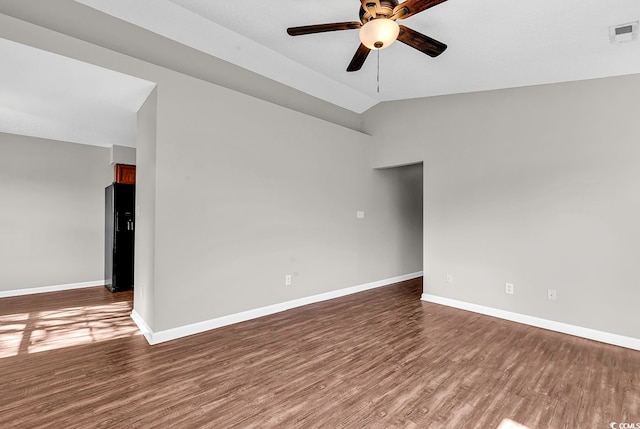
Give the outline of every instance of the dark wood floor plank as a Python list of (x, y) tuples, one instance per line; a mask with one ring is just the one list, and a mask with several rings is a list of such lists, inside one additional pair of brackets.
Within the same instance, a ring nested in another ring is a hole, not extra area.
[(130, 318), (132, 293), (112, 293), (100, 288), (0, 299), (0, 428), (138, 428), (161, 427), (184, 428), (441, 428), (464, 427), (495, 429), (507, 418), (533, 429), (580, 427), (607, 427), (611, 421), (640, 422), (640, 353), (421, 301), (420, 279), (300, 308), (154, 346), (147, 345)]

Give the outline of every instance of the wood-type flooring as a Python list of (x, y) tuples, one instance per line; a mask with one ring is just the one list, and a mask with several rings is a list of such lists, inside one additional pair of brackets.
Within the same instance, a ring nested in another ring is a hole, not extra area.
[(610, 428), (612, 423), (640, 423), (640, 352), (634, 351), (420, 301), (422, 282), (418, 279), (296, 309), (149, 347), (130, 318), (132, 293), (111, 294), (104, 287), (0, 299), (0, 428), (446, 428), (499, 429)]

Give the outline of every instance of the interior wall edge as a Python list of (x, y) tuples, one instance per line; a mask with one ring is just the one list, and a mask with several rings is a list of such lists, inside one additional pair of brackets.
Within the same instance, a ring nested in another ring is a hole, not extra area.
[(424, 164), (424, 160), (416, 160), (412, 161), (409, 161), (396, 163), (375, 165), (372, 168), (375, 170), (384, 170), (403, 167), (407, 167), (422, 164)]
[(422, 277), (424, 272), (420, 271), (341, 289), (258, 308), (174, 328), (154, 332), (140, 315), (134, 311), (131, 316), (150, 345), (154, 345), (226, 326), (269, 315), (295, 308), (352, 294), (381, 287), (389, 286), (404, 281)]
[(422, 294), (421, 299), (424, 301), (468, 311), (511, 321), (522, 324), (536, 327), (570, 335), (630, 349), (640, 351), (640, 338), (634, 338), (592, 329), (560, 322), (508, 311), (443, 297), (429, 294)]

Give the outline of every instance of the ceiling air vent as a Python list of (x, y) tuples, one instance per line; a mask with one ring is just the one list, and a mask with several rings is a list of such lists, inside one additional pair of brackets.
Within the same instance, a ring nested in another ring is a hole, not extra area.
[(610, 27), (609, 36), (610, 34), (610, 40), (612, 44), (616, 44), (620, 43), (633, 41), (638, 39), (638, 21), (635, 22), (621, 25)]

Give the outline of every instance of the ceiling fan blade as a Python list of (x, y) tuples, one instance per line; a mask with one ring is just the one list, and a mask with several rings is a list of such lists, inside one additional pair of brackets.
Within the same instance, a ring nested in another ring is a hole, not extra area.
[[(407, 0), (397, 5), (394, 9), (394, 15), (398, 15), (398, 19), (404, 19), (423, 11), (444, 2), (445, 0)], [(398, 13), (404, 9), (404, 13)]]
[(370, 52), (369, 48), (362, 44), (361, 43), (347, 69), (348, 72), (352, 72), (357, 71), (361, 69), (366, 59)]
[(363, 25), (359, 22), (344, 22), (340, 23), (336, 23), (324, 24), (312, 25), (296, 27), (292, 27), (287, 29), (287, 33), (292, 36), (297, 36), (302, 35), (318, 33), (345, 30), (358, 29)]
[(447, 49), (447, 45), (409, 28), (402, 25), (400, 25), (400, 31), (397, 40), (422, 52), (432, 57), (436, 57)]

